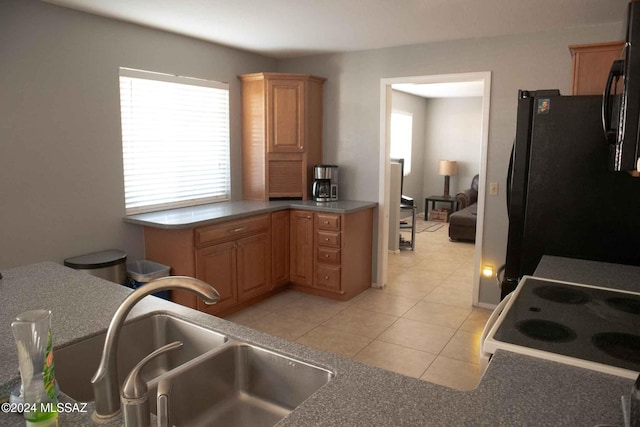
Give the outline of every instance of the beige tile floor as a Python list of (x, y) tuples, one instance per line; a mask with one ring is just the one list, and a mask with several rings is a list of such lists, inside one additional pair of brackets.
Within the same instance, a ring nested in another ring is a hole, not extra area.
[(416, 250), (389, 255), (389, 284), (383, 289), (369, 289), (348, 302), (340, 302), (291, 290), (286, 291), (227, 317), (227, 319), (283, 338), (327, 351), (368, 364), (460, 390), (470, 390), (476, 387), (481, 374), (478, 362), (478, 352), (481, 331), (491, 311), (472, 307), (472, 300), (474, 257), (474, 244), (449, 242), (447, 225), (437, 231), (416, 234)]

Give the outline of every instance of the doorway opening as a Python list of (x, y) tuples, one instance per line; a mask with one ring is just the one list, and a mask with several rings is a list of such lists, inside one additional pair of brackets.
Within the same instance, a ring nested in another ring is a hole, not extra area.
[[(437, 86), (445, 87), (452, 84), (458, 86), (467, 84), (474, 85), (479, 88), (482, 99), (481, 104), (481, 122), (479, 162), (479, 184), (474, 264), (473, 305), (478, 306), (480, 271), (482, 252), (484, 212), (484, 206), (488, 142), (491, 72), (477, 72), (475, 73), (466, 73), (408, 77), (388, 78), (381, 79), (380, 128), (380, 159), (379, 164), (380, 174), (378, 203), (377, 258), (377, 287), (384, 287), (388, 282), (389, 232), (390, 208), (390, 176), (391, 172), (390, 163), (390, 134), (392, 109), (392, 90), (399, 87), (410, 88), (410, 87), (429, 86), (433, 88)], [(429, 209), (425, 206), (425, 213)]]

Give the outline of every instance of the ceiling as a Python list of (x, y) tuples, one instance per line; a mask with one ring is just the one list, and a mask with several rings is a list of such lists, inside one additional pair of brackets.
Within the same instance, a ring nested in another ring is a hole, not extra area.
[(517, 34), (624, 21), (628, 0), (339, 0), (42, 0), (58, 5), (139, 24), (262, 54), (273, 58), (287, 58), (322, 53), (363, 50), (440, 41)]
[(461, 97), (480, 97), (484, 95), (484, 81), (467, 81), (465, 82), (455, 82), (439, 83), (419, 84), (407, 83), (393, 84), (392, 89), (426, 98)]

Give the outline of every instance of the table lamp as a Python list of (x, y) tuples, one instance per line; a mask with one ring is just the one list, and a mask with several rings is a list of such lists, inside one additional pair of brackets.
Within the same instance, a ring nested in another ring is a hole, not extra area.
[(438, 174), (445, 176), (444, 187), (444, 197), (449, 197), (449, 190), (450, 176), (457, 174), (457, 162), (448, 160), (440, 160), (438, 164)]

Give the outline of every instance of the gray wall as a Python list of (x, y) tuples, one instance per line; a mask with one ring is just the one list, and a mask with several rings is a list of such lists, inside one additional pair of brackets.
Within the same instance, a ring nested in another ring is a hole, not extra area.
[[(237, 74), (259, 71), (302, 72), (325, 76), (324, 162), (340, 164), (341, 198), (377, 201), (379, 172), (380, 78), (486, 71), (492, 71), (490, 135), (486, 181), (504, 182), (509, 151), (515, 129), (516, 94), (518, 89), (557, 88), (568, 94), (570, 86), (570, 57), (567, 45), (623, 39), (622, 23), (536, 34), (445, 42), (277, 61), (241, 51), (62, 8), (32, 0), (0, 2), (0, 242), (0, 269), (43, 260), (61, 261), (65, 257), (116, 246), (129, 252), (131, 259), (143, 257), (142, 230), (122, 223), (124, 211), (117, 69), (122, 66), (231, 82), (232, 191), (235, 199), (240, 195), (240, 113)], [(484, 263), (501, 264), (504, 258), (507, 226), (504, 192), (495, 197), (487, 196), (483, 245)], [(498, 302), (498, 291), (493, 280), (482, 279), (479, 300), (490, 303)]]
[[(570, 93), (571, 56), (568, 49), (570, 45), (623, 39), (622, 18), (620, 23), (525, 35), (454, 41), (338, 54), (330, 54), (279, 61), (278, 71), (314, 73), (328, 78), (325, 88), (324, 161), (341, 165), (341, 195), (346, 199), (378, 201), (380, 121), (380, 79), (385, 78), (471, 72), (492, 71), (492, 76), (487, 175), (482, 182), (505, 182), (509, 154), (515, 131), (517, 89), (559, 88), (565, 94)], [(498, 196), (487, 196), (485, 202), (484, 240), (482, 244), (483, 264), (501, 265), (504, 261), (507, 232), (507, 219), (503, 184), (501, 190)], [(480, 302), (495, 304), (499, 299), (499, 292), (494, 279), (482, 279), (480, 286)]]
[(243, 73), (277, 70), (275, 60), (193, 39), (67, 9), (33, 0), (0, 2), (0, 269), (46, 260), (61, 261), (67, 257), (110, 248), (119, 248), (128, 252), (130, 260), (144, 258), (142, 227), (123, 224), (124, 208), (118, 72), (120, 66), (228, 82), (231, 86), (231, 146), (233, 198), (241, 199), (240, 89), (236, 76)]
[(398, 91), (392, 91), (392, 110), (399, 111), (413, 114), (412, 150), (411, 155), (412, 157), (411, 172), (404, 177), (403, 186), (403, 195), (414, 198), (414, 203), (418, 203), (418, 212), (422, 211), (424, 203), (423, 196), (424, 153), (425, 149), (425, 129), (426, 103), (424, 98)]
[(471, 178), (480, 172), (480, 166), (482, 143), (482, 97), (470, 97), (468, 98), (430, 98), (426, 100), (426, 146), (424, 156), (424, 182), (425, 196), (443, 194), (444, 184), (444, 177), (438, 174), (438, 160), (457, 160), (458, 168), (458, 174), (450, 177), (450, 189), (449, 194), (454, 195), (459, 191), (470, 187)]

